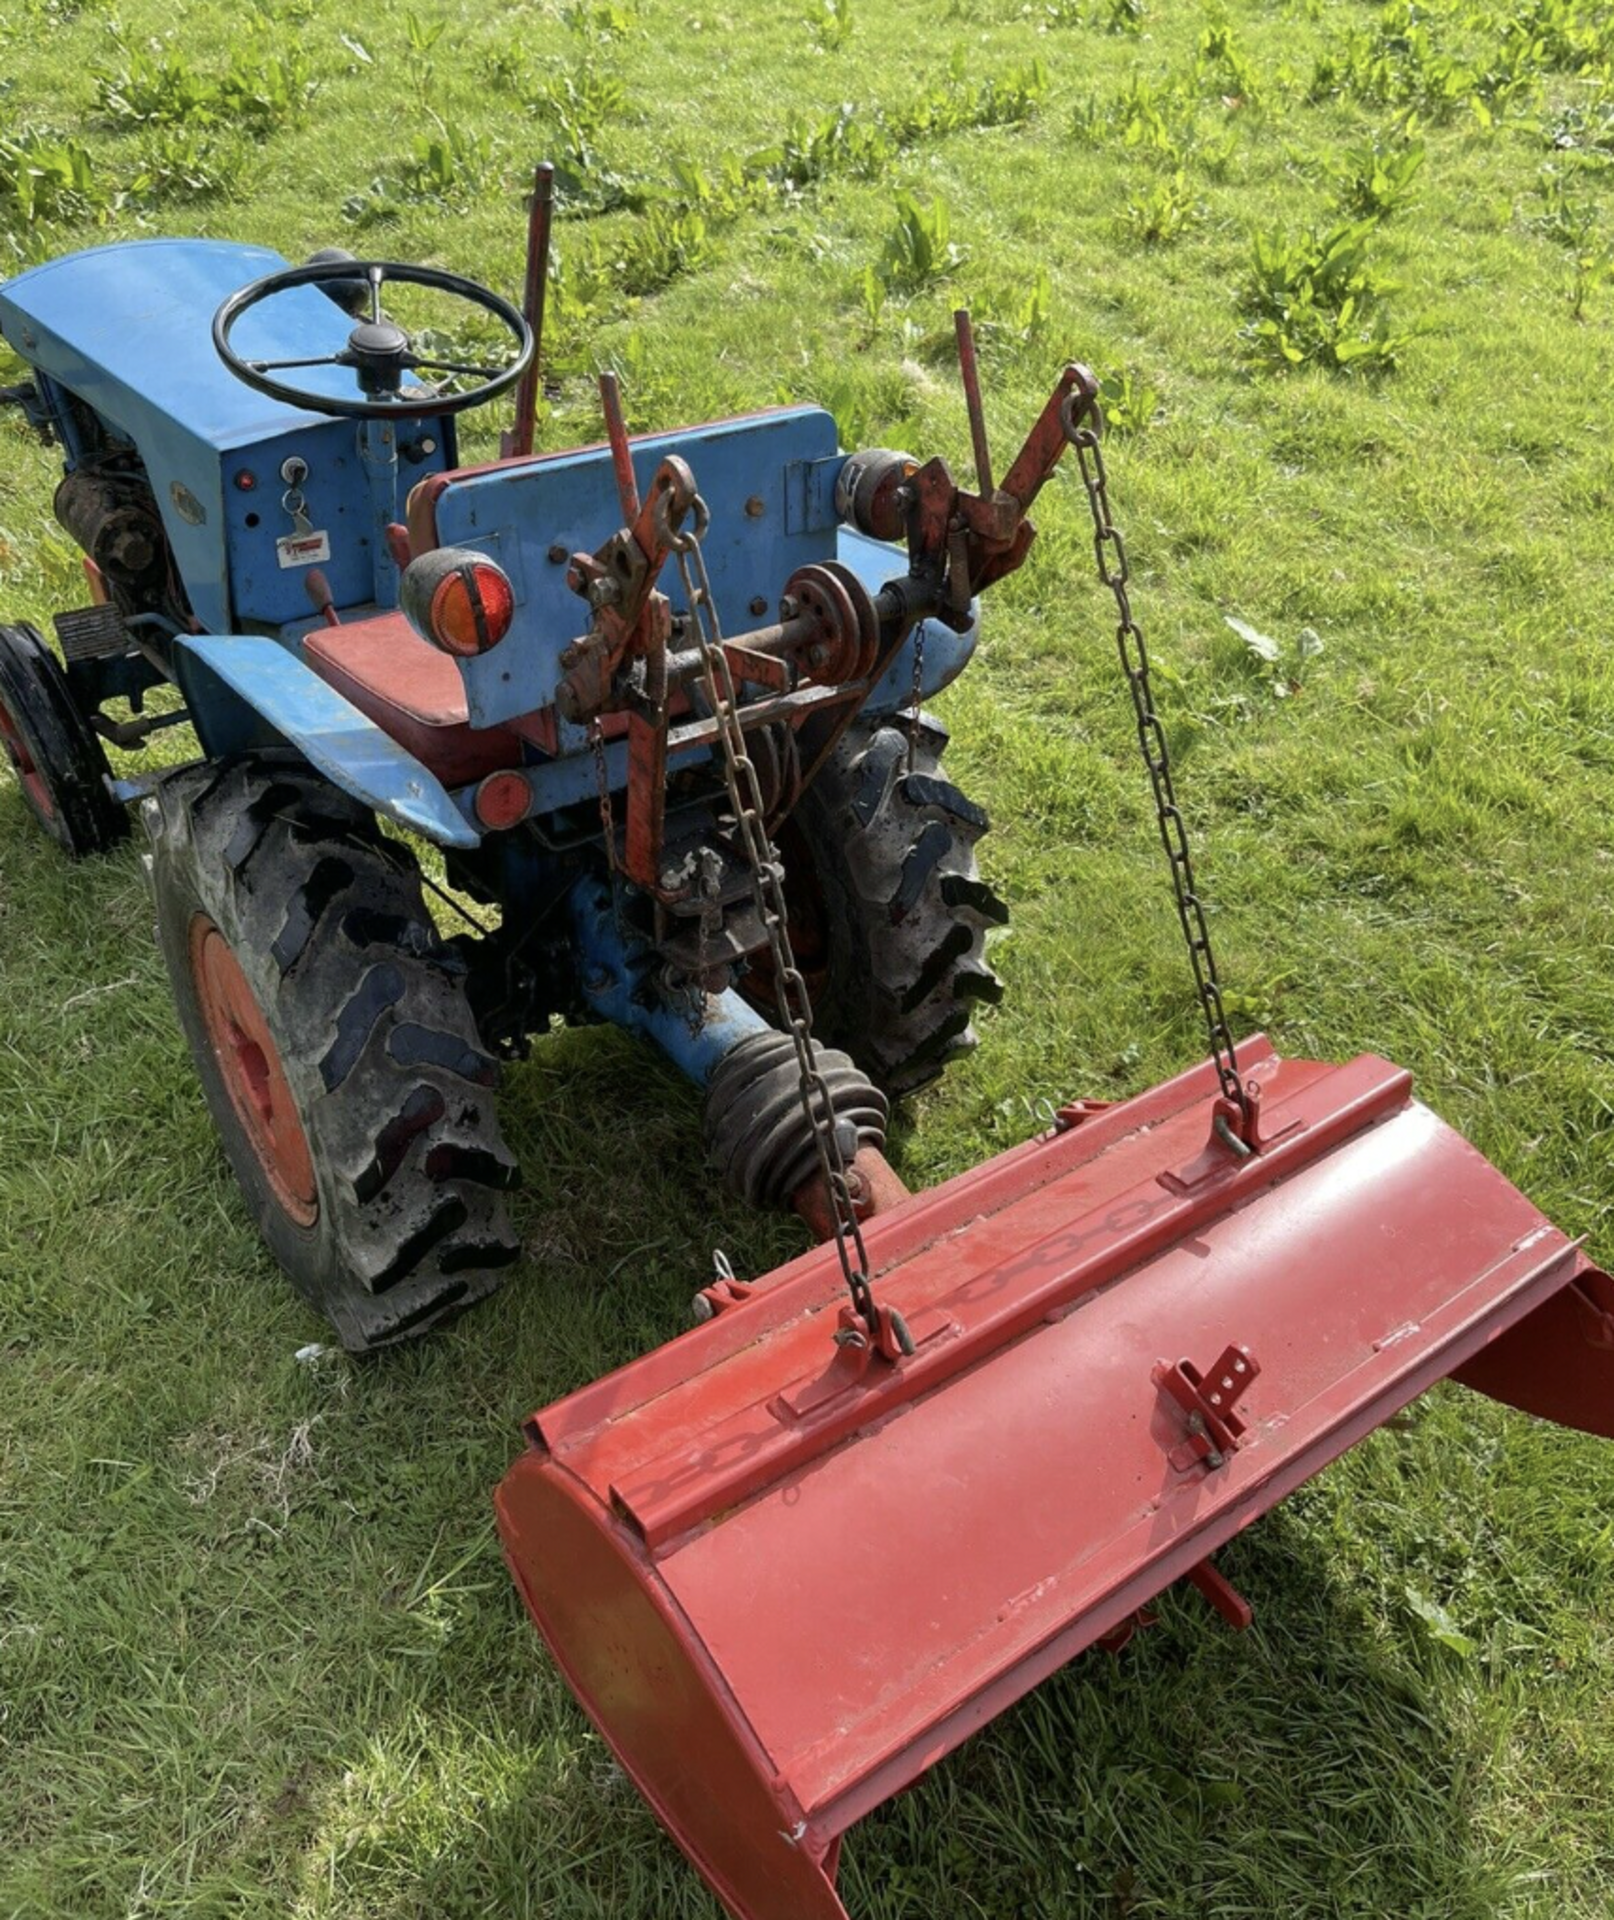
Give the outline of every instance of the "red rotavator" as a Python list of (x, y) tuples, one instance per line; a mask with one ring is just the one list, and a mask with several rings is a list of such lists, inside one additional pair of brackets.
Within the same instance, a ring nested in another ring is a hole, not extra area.
[(537, 1624), (594, 1721), (686, 1852), (738, 1920), (840, 1920), (836, 1863), (845, 1830), (1076, 1653), (1120, 1629), (1163, 1587), (1190, 1576), (1240, 1625), (1243, 1605), (1207, 1563), (1218, 1547), (1429, 1386), (1447, 1375), (1538, 1415), (1614, 1438), (1614, 1284), (1470, 1146), (1413, 1098), (1408, 1074), (1370, 1055), (1339, 1067), (1279, 1058), (1260, 1037), (1239, 1047), (1242, 1074), (1259, 1089), (1261, 1145), (1240, 1158), (1211, 1129), (1220, 1087), (1211, 1063), (1113, 1108), (1067, 1110), (1043, 1136), (870, 1220), (866, 1237), (877, 1293), (905, 1317), (915, 1351), (891, 1361), (864, 1345), (835, 1343), (844, 1291), (832, 1248), (809, 1252), (682, 1337), (530, 1418), (529, 1446), (496, 1495), (504, 1548)]

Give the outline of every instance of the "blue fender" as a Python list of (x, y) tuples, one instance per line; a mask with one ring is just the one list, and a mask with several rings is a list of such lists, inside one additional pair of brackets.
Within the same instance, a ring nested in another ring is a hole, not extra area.
[(278, 641), (263, 635), (179, 636), (175, 643), (175, 673), (205, 752), (214, 757), (265, 746), (289, 746), (338, 787), (382, 815), (440, 845), (467, 848), (478, 846), (481, 836), (436, 776)]

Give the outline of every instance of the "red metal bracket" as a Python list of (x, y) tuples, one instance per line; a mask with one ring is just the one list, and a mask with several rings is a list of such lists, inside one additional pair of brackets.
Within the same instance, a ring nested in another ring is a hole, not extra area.
[(694, 1295), (693, 1316), (697, 1323), (702, 1323), (715, 1317), (719, 1314), (745, 1305), (755, 1297), (756, 1290), (755, 1283), (724, 1275)]
[(1152, 1370), (1152, 1380), (1185, 1412), (1188, 1438), (1169, 1451), (1170, 1463), (1181, 1472), (1202, 1461), (1213, 1469), (1220, 1467), (1230, 1453), (1236, 1450), (1248, 1426), (1235, 1405), (1262, 1369), (1246, 1346), (1228, 1345), (1208, 1373), (1202, 1373), (1186, 1358), (1174, 1364), (1161, 1359)]
[(1094, 1644), (1114, 1657), (1118, 1657), (1138, 1633), (1158, 1625), (1159, 1615), (1153, 1607), (1143, 1606), (1131, 1613), (1117, 1626), (1108, 1633), (1098, 1637)]
[(1235, 1631), (1246, 1631), (1253, 1622), (1253, 1609), (1249, 1602), (1215, 1566), (1211, 1559), (1207, 1558), (1188, 1570), (1186, 1579)]

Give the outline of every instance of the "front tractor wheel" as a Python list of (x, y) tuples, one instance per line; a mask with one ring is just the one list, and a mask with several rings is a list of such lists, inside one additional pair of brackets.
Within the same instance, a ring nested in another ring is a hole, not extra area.
[(169, 775), (145, 807), (159, 939), (208, 1106), (257, 1226), (300, 1292), (330, 1319), (346, 1349), (362, 1352), (412, 1336), (490, 1293), (518, 1252), (502, 1196), (517, 1177), (494, 1111), (495, 1061), (482, 1049), (462, 984), (463, 969), (431, 924), (412, 857), (380, 836), (370, 815), (289, 756), (258, 756)]
[(40, 826), (69, 855), (78, 857), (107, 851), (128, 833), (128, 817), (108, 789), (109, 772), (102, 745), (80, 712), (61, 667), (36, 628), (29, 625), (0, 626), (0, 755), (16, 776), (25, 801)]
[[(793, 949), (813, 1003), (815, 1034), (826, 1044), (846, 1050), (885, 1092), (897, 1098), (927, 1084), (978, 1041), (971, 1019), (976, 1003), (998, 1001), (1002, 987), (985, 958), (985, 931), (1007, 921), (1007, 909), (977, 870), (973, 846), (988, 826), (986, 814), (940, 772), (946, 729), (925, 715), (911, 748), (906, 727), (889, 721), (855, 721), (823, 766), (779, 834)], [(772, 977), (766, 953), (754, 958), (743, 989), (765, 1015), (774, 1014)]]

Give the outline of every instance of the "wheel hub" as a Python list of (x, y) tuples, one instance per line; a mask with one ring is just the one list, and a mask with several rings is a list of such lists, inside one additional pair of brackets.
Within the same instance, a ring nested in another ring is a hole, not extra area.
[(225, 1089), (265, 1179), (285, 1212), (301, 1227), (311, 1226), (318, 1215), (317, 1188), (311, 1152), (280, 1057), (262, 1012), (237, 959), (221, 932), (207, 916), (199, 913), (192, 922), (189, 943), (190, 967), (198, 1004)]

